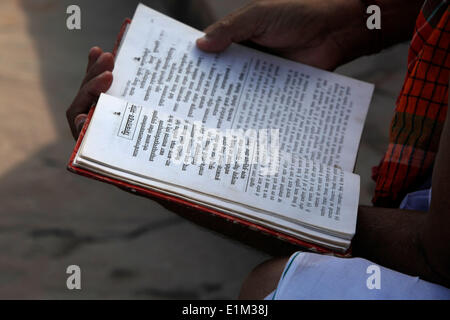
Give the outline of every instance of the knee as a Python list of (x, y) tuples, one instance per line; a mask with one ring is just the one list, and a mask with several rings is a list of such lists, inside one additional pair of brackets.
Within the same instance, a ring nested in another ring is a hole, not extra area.
[(284, 257), (280, 258), (272, 258), (260, 264), (254, 268), (243, 282), (239, 296), (239, 299), (243, 299), (247, 300), (254, 299), (263, 299), (275, 289), (277, 285), (289, 257)]

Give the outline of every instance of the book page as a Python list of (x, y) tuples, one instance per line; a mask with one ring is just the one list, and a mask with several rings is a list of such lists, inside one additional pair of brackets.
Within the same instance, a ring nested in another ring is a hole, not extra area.
[[(359, 176), (347, 172), (299, 157), (280, 157), (260, 164), (258, 154), (266, 149), (260, 147), (261, 141), (258, 135), (243, 134), (238, 130), (212, 130), (203, 126), (201, 122), (191, 122), (156, 109), (140, 106), (102, 93), (79, 151), (79, 157), (139, 177), (162, 182), (194, 191), (206, 195), (256, 209), (267, 214), (298, 224), (303, 224), (311, 228), (324, 229), (331, 234), (350, 238), (355, 228), (359, 189)], [(267, 158), (273, 154), (272, 149)]]
[(130, 183), (168, 195), (175, 196), (191, 203), (199, 205), (223, 212), (227, 214), (283, 233), (336, 251), (346, 251), (350, 245), (350, 240), (345, 239), (327, 234), (297, 223), (293, 223), (272, 215), (268, 215), (256, 209), (226, 201), (225, 199), (216, 198), (184, 188), (168, 184), (162, 181), (157, 181), (151, 178), (151, 186), (148, 179), (108, 167), (98, 163), (82, 158), (76, 158), (73, 165), (81, 166), (99, 174)]
[(195, 41), (202, 33), (140, 4), (121, 46), (113, 73), (114, 80), (108, 94), (142, 105), (151, 107), (193, 121), (201, 121), (206, 127), (222, 129), (279, 129), (280, 148), (284, 153), (303, 157), (331, 166), (336, 165), (349, 172), (353, 171), (364, 121), (373, 91), (373, 85), (290, 61), (235, 44), (221, 54), (207, 54), (196, 48)]

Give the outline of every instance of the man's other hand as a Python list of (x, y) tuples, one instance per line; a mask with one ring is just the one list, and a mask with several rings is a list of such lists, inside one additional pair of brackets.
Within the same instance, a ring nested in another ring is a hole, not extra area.
[(114, 58), (112, 54), (108, 52), (104, 52), (98, 47), (92, 47), (89, 52), (86, 74), (82, 82), (79, 90), (71, 105), (66, 112), (67, 119), (73, 136), (76, 140), (86, 120), (88, 112), (92, 104), (96, 102), (100, 94), (101, 93), (107, 91), (111, 85), (113, 77), (112, 75), (112, 71), (114, 67)]

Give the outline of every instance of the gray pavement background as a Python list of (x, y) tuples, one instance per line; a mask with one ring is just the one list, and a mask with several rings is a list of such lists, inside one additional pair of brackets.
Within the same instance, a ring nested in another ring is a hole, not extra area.
[[(110, 51), (124, 16), (131, 17), (138, 2), (133, 0), (86, 1), (44, 0), (1, 0), (0, 5), (0, 160), (0, 298), (148, 298), (153, 299), (176, 298), (236, 298), (242, 281), (253, 267), (270, 256), (264, 253), (185, 221), (152, 201), (134, 196), (114, 187), (68, 173), (65, 166), (74, 144), (66, 124), (65, 111), (77, 90), (85, 69), (88, 49), (95, 44)], [(402, 44), (376, 56), (363, 58), (340, 68), (338, 72), (377, 84), (364, 131), (356, 169), (362, 180), (360, 203), (369, 204), (373, 186), (370, 180), (370, 167), (378, 163), (387, 143), (387, 131), (397, 93), (401, 86), (405, 69), (407, 44)], [(240, 5), (243, 0), (223, 1), (194, 1), (142, 1), (150, 6), (200, 28), (206, 26), (215, 17), (221, 16)], [(70, 4), (79, 4), (82, 11), (82, 31), (68, 31), (65, 27), (66, 7)], [(76, 264), (82, 268), (82, 291), (69, 291), (66, 287), (66, 266)]]

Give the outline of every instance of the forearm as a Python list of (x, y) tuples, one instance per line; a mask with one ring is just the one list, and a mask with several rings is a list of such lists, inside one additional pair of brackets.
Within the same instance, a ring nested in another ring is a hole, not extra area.
[(447, 111), (446, 120), (444, 124), (440, 139), (439, 150), (437, 155), (435, 161), (432, 179), (432, 196), (428, 219), (421, 230), (421, 237), (425, 250), (425, 254), (427, 261), (432, 269), (450, 282), (450, 199), (449, 195), (450, 187), (450, 112)]
[(432, 196), (430, 210), (426, 212), (419, 212), (407, 210), (367, 207), (360, 206), (356, 231), (353, 243), (354, 255), (363, 257), (385, 266), (408, 274), (415, 275), (427, 280), (445, 285), (450, 287), (450, 198), (448, 194), (450, 187), (450, 113), (447, 112), (446, 120), (444, 124), (440, 139), (439, 151), (435, 160), (432, 181)]
[(340, 8), (339, 12), (331, 13), (331, 18), (329, 22), (330, 32), (333, 32), (333, 37), (343, 52), (343, 63), (347, 62), (364, 55), (372, 54), (382, 49), (411, 38), (413, 34), (415, 22), (424, 0), (377, 0), (381, 13), (381, 24), (382, 40), (380, 44), (375, 43), (373, 30), (369, 30), (366, 25), (366, 17), (365, 13), (367, 8), (362, 0), (333, 0), (336, 1), (334, 8)]
[(443, 279), (435, 274), (430, 268), (424, 255), (423, 245), (420, 238), (420, 231), (426, 221), (427, 213), (416, 211), (385, 208), (359, 206), (356, 233), (352, 243), (353, 253), (354, 256), (362, 257), (381, 265), (409, 275), (418, 276), (429, 281), (440, 283), (444, 283)]

